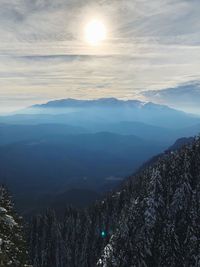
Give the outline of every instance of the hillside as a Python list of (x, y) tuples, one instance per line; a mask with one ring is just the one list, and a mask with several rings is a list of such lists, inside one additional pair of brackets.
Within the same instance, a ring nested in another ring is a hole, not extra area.
[[(200, 263), (200, 226), (199, 222), (200, 206), (200, 139), (196, 139), (193, 143), (178, 150), (164, 155), (154, 164), (128, 180), (119, 191), (109, 195), (102, 201), (83, 211), (67, 208), (64, 219), (60, 224), (52, 212), (34, 219), (31, 225), (30, 234), (30, 242), (31, 254), (35, 267), (42, 267), (46, 266), (53, 267), (75, 266), (88, 267), (100, 266), (119, 267), (135, 266), (160, 267), (188, 267), (193, 266), (198, 267)], [(43, 242), (48, 238), (49, 242)]]
[(152, 141), (147, 141), (132, 135), (121, 135), (110, 133), (97, 133), (95, 134), (57, 135), (14, 143), (0, 147), (0, 181), (7, 184), (14, 194), (16, 199), (17, 207), (24, 212), (36, 207), (40, 208), (40, 204), (42, 205), (44, 195), (49, 194), (54, 195), (63, 193), (71, 189), (87, 189), (100, 192), (109, 190), (121, 181), (125, 176), (129, 175), (150, 157), (164, 150), (163, 145)]

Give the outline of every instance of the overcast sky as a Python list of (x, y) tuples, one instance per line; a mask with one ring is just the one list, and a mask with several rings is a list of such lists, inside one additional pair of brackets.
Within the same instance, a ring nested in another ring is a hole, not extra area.
[[(13, 110), (36, 103), (46, 102), (50, 99), (69, 98), (67, 97), (80, 98), (115, 97), (127, 99), (144, 98), (143, 90), (156, 90), (179, 87), (183, 84), (200, 80), (200, 0), (194, 0), (99, 0), (94, 1), (82, 0), (0, 0), (0, 112)], [(94, 18), (100, 19), (106, 26), (108, 34), (106, 39), (100, 46), (93, 47), (86, 42), (84, 36), (84, 30), (87, 23)]]

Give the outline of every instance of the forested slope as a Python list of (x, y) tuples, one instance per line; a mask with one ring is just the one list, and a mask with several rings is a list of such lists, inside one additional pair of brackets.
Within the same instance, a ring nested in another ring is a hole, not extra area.
[(177, 151), (168, 153), (163, 156), (154, 164), (128, 180), (119, 191), (109, 195), (104, 200), (85, 210), (81, 211), (70, 208), (66, 209), (65, 220), (59, 223), (53, 212), (49, 212), (45, 215), (36, 217), (32, 222), (30, 233), (30, 249), (34, 267), (89, 267), (100, 266), (105, 267), (114, 266), (118, 267), (141, 266), (158, 267), (162, 266), (171, 267), (196, 267), (200, 266), (200, 141), (198, 137), (194, 142)]

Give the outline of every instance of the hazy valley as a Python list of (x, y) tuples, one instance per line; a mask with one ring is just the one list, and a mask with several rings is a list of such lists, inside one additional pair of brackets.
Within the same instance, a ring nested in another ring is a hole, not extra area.
[[(163, 152), (179, 138), (193, 136), (200, 131), (200, 117), (175, 110), (165, 106), (131, 100), (125, 101), (112, 98), (87, 101), (69, 99), (53, 101), (43, 105), (36, 105), (12, 115), (0, 117), (0, 146), (1, 182), (8, 185), (15, 197), (18, 209), (25, 215), (36, 213), (48, 207), (55, 207), (57, 202), (61, 203), (64, 211), (65, 207), (70, 204), (80, 207), (88, 205), (100, 198), (107, 192), (119, 186), (125, 178), (132, 174), (145, 162), (155, 155)], [(85, 201), (85, 195), (88, 196)]]

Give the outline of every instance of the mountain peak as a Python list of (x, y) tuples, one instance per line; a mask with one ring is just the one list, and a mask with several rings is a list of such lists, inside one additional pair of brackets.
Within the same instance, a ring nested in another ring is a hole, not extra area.
[(123, 100), (112, 97), (108, 98), (90, 99), (76, 99), (72, 98), (53, 100), (43, 104), (38, 104), (31, 107), (32, 108), (66, 108), (72, 106), (72, 105), (75, 106), (102, 105), (124, 105), (126, 104), (143, 105), (146, 103), (139, 100)]

